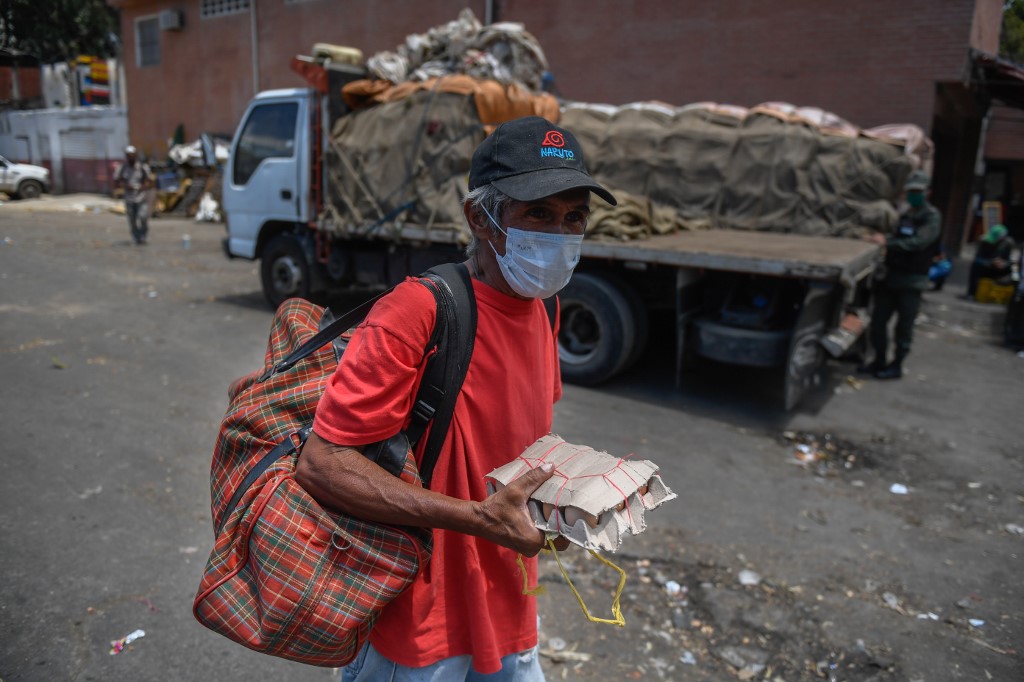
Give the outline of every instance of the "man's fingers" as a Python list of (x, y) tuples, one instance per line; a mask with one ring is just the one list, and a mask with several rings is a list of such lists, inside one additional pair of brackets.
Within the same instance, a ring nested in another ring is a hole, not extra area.
[(553, 542), (555, 550), (560, 552), (568, 549), (571, 543), (570, 543), (569, 539), (563, 536), (559, 535)]
[(533, 468), (520, 476), (508, 486), (527, 498), (542, 484), (553, 475), (554, 470), (552, 464), (543, 464), (539, 467)]

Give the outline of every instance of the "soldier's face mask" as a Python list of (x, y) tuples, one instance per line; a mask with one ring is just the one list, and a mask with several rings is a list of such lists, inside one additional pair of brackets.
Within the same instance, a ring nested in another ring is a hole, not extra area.
[(925, 202), (925, 196), (923, 191), (917, 190), (907, 191), (907, 201), (911, 207), (918, 208), (924, 206)]

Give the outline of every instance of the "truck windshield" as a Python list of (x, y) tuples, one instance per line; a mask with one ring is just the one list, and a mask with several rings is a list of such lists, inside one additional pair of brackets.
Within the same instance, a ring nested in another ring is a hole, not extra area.
[(234, 185), (245, 185), (262, 161), (269, 158), (291, 157), (294, 153), (294, 142), (298, 104), (294, 102), (262, 104), (251, 111), (235, 150), (235, 154), (232, 178)]

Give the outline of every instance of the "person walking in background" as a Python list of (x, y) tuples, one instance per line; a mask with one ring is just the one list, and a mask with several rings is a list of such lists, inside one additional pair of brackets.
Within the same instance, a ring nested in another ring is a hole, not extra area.
[(138, 245), (146, 243), (148, 232), (148, 223), (149, 211), (148, 190), (154, 186), (154, 175), (148, 164), (138, 158), (137, 148), (129, 144), (125, 150), (125, 161), (118, 169), (114, 177), (115, 187), (123, 189), (123, 195), (126, 213), (133, 240)]
[(1009, 236), (1007, 227), (1001, 224), (996, 224), (991, 227), (978, 243), (976, 253), (970, 269), (967, 289), (965, 297), (971, 299), (975, 298), (979, 281), (983, 278), (1001, 279), (1012, 274), (1012, 253), (1014, 246), (1013, 239)]
[[(858, 369), (881, 379), (899, 379), (902, 375), (902, 364), (911, 349), (915, 319), (919, 310), (923, 291), (929, 288), (929, 270), (932, 264), (941, 230), (941, 214), (926, 198), (930, 178), (922, 171), (914, 171), (904, 185), (908, 208), (900, 214), (898, 223), (893, 233), (888, 236), (875, 232), (866, 238), (886, 247), (884, 266), (873, 290), (874, 306), (870, 326), (870, 339), (874, 354), (874, 360)], [(895, 328), (895, 354), (892, 363), (887, 362), (888, 342), (888, 323), (895, 313), (897, 317)]]

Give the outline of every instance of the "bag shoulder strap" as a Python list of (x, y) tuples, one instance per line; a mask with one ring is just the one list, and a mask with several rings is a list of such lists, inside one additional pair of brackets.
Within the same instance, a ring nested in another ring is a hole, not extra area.
[[(436, 352), (428, 358), (420, 388), (415, 398), (411, 421), (406, 431), (410, 444), (416, 444), (426, 431), (428, 425), (432, 422), (419, 469), (424, 487), (428, 487), (442, 446), (452, 420), (456, 401), (464, 381), (473, 352), (477, 323), (477, 309), (471, 278), (465, 264), (448, 263), (431, 268), (423, 275), (438, 304), (434, 335), (441, 329)], [(428, 344), (427, 353), (433, 347)]]

